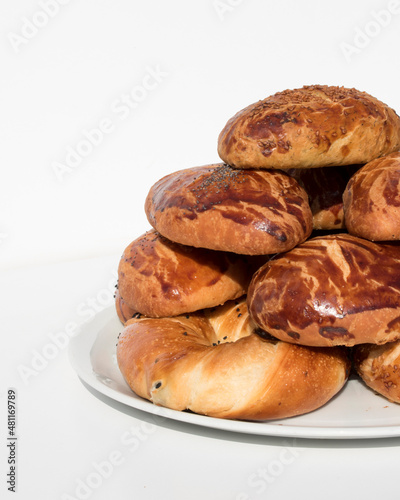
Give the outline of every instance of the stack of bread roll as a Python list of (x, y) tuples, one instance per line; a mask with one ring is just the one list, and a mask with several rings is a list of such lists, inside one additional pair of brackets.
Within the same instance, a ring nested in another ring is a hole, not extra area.
[(334, 397), (347, 382), (353, 358), (355, 370), (369, 387), (393, 401), (400, 402), (400, 153), (400, 119), (392, 109), (367, 93), (353, 89), (315, 85), (277, 93), (242, 110), (227, 122), (217, 141), (221, 163), (185, 169), (165, 176), (151, 187), (144, 207), (151, 229), (127, 246), (120, 260), (115, 309), (124, 326), (118, 340), (117, 357), (120, 370), (134, 393), (158, 405), (221, 418), (259, 420), (286, 418), (316, 410)]

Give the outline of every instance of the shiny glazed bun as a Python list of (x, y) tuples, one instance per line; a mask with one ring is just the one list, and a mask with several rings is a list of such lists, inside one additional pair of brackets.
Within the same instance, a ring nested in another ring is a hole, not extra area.
[(212, 307), (241, 296), (246, 292), (251, 276), (251, 269), (248, 262), (244, 257), (233, 254), (189, 247), (171, 242), (152, 229), (135, 240), (125, 249), (120, 261), (118, 271), (118, 294), (116, 298), (116, 307), (121, 320), (131, 312), (153, 317), (166, 316), (173, 316), (208, 307)]
[(349, 181), (343, 196), (346, 227), (350, 233), (373, 241), (400, 240), (400, 151), (384, 157), (371, 161), (355, 173)]
[(390, 401), (400, 404), (400, 341), (396, 341), (387, 343), (383, 345), (366, 344), (354, 347), (354, 367), (367, 386), (385, 397)]
[(299, 346), (279, 341), (265, 334), (265, 338), (255, 332), (256, 328), (249, 317), (245, 300), (228, 302), (219, 308), (172, 318), (140, 318), (129, 321), (120, 336), (117, 349), (117, 358), (120, 369), (129, 386), (138, 395), (158, 405), (177, 410), (190, 410), (197, 413), (222, 418), (261, 420), (289, 417), (309, 412), (323, 405), (333, 397), (345, 384), (349, 371), (349, 362), (346, 349), (338, 348), (324, 349)]
[(280, 171), (263, 171), (235, 169), (223, 164), (216, 164), (187, 169), (170, 174), (158, 181), (149, 191), (145, 205), (145, 209), (149, 222), (155, 229), (170, 240), (186, 245), (236, 253), (244, 255), (265, 255), (288, 250), (306, 239), (312, 231), (312, 216), (306, 193), (292, 177)]
[(382, 102), (364, 92), (349, 88), (318, 85), (311, 85), (298, 89), (279, 92), (240, 111), (227, 122), (218, 139), (218, 152), (221, 159), (232, 166), (247, 168), (309, 168), (338, 165), (364, 164), (376, 158), (400, 149), (400, 119), (394, 111)]
[(250, 313), (258, 326), (281, 340), (311, 346), (353, 345), (363, 343), (380, 344), (400, 338), (400, 246), (396, 244), (378, 244), (346, 234), (340, 234), (313, 238), (290, 251), (273, 258), (254, 275), (248, 291), (248, 301)]
[(347, 184), (351, 177), (361, 165), (351, 165), (353, 166), (329, 167), (325, 167), (309, 169), (290, 169), (285, 171), (290, 175), (294, 177), (305, 190), (309, 197), (309, 201), (313, 217), (313, 228), (316, 230), (333, 230), (345, 228), (343, 205), (343, 193)]

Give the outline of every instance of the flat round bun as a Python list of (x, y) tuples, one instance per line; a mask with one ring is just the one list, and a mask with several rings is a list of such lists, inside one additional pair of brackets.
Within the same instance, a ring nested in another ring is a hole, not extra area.
[(392, 402), (400, 403), (400, 340), (382, 345), (366, 344), (355, 347), (353, 352), (354, 366), (357, 372), (363, 380), (366, 385)]
[(153, 230), (151, 230), (132, 242), (125, 250), (120, 260), (118, 271), (118, 283), (117, 312), (121, 305), (120, 301), (122, 297), (124, 308), (123, 317), (130, 313), (126, 310), (152, 317), (173, 316), (221, 304), (226, 301), (240, 297), (246, 292), (251, 276), (248, 262), (244, 257), (233, 254), (189, 247), (171, 242)]
[(348, 183), (343, 196), (346, 228), (351, 234), (374, 241), (381, 241), (400, 240), (400, 151), (384, 157), (371, 161), (353, 175)]
[(173, 318), (140, 318), (129, 321), (119, 337), (117, 349), (117, 360), (121, 371), (128, 384), (136, 394), (158, 405), (181, 411), (185, 410), (220, 418), (262, 420), (288, 417), (309, 412), (325, 404), (342, 388), (348, 378), (349, 364), (346, 349), (338, 348), (327, 349), (302, 347), (272, 339), (266, 334), (264, 338), (255, 332), (255, 326), (249, 318), (245, 300), (230, 302), (216, 309)]
[(263, 171), (235, 169), (223, 164), (214, 164), (182, 170), (168, 175), (157, 182), (150, 190), (145, 203), (145, 210), (150, 224), (159, 232), (169, 239), (186, 245), (236, 253), (244, 255), (265, 255), (288, 250), (306, 239), (312, 231), (312, 215), (307, 195), (294, 178), (280, 171)]
[(354, 345), (364, 343), (380, 344), (400, 338), (400, 246), (396, 244), (378, 244), (347, 234), (339, 234), (313, 238), (286, 253), (271, 259), (254, 275), (248, 291), (249, 311), (257, 325), (281, 340), (311, 346)]
[(290, 169), (285, 171), (295, 178), (308, 194), (313, 217), (313, 228), (316, 230), (331, 230), (344, 229), (345, 227), (343, 204), (343, 193), (350, 178), (361, 166), (357, 165), (355, 166), (325, 167), (310, 169)]
[(376, 158), (400, 149), (400, 119), (394, 111), (382, 102), (364, 92), (349, 88), (317, 85), (311, 85), (298, 89), (279, 92), (242, 110), (229, 120), (219, 136), (218, 143), (218, 152), (221, 159), (230, 165), (243, 168), (308, 168), (357, 164), (364, 164)]

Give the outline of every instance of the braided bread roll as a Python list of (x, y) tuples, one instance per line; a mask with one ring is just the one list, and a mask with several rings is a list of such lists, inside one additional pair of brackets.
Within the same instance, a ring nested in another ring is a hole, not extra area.
[(128, 384), (136, 394), (158, 405), (177, 410), (190, 410), (194, 412), (221, 418), (261, 420), (283, 418), (310, 412), (325, 404), (342, 388), (347, 379), (350, 367), (346, 349), (340, 348), (323, 349), (299, 346), (279, 341), (260, 331), (256, 327), (249, 316), (244, 297), (239, 301), (231, 301), (217, 308), (172, 318), (140, 318), (130, 320), (119, 337), (117, 355), (119, 367)]
[(279, 92), (240, 111), (228, 121), (218, 138), (218, 152), (221, 159), (232, 166), (243, 168), (309, 168), (357, 164), (364, 164), (374, 159), (400, 149), (400, 119), (394, 110), (367, 93), (342, 87), (312, 85), (297, 89)]

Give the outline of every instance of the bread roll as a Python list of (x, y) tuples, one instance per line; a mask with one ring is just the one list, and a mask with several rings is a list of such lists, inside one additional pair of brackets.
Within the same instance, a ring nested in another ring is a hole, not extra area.
[(305, 190), (309, 197), (309, 201), (313, 217), (313, 228), (316, 230), (330, 230), (345, 229), (343, 205), (343, 193), (347, 184), (351, 177), (362, 165), (351, 165), (353, 166), (329, 167), (325, 167), (309, 169), (290, 169), (285, 171), (290, 175), (294, 177)]
[(400, 153), (396, 152), (384, 157), (371, 161), (353, 175), (349, 181), (343, 195), (345, 219), (346, 227), (351, 234), (374, 241), (381, 241), (400, 240)]
[(248, 290), (249, 311), (257, 325), (279, 339), (294, 343), (313, 346), (354, 345), (364, 343), (382, 344), (400, 338), (400, 246), (396, 244), (378, 244), (346, 234), (339, 234), (313, 238), (290, 251), (268, 261), (254, 276)]
[(118, 274), (118, 293), (116, 305), (117, 311), (124, 307), (119, 317), (123, 319), (131, 312), (153, 317), (172, 316), (222, 304), (226, 301), (240, 297), (246, 292), (253, 270), (245, 257), (227, 253), (189, 247), (169, 241), (154, 230), (150, 231), (133, 241), (124, 251), (119, 263)]
[(279, 92), (242, 110), (229, 120), (218, 137), (218, 153), (223, 161), (233, 166), (244, 168), (309, 168), (358, 164), (364, 164), (374, 159), (400, 149), (400, 119), (394, 111), (382, 102), (364, 92), (349, 88), (318, 85), (311, 85), (298, 89)]
[(288, 250), (306, 239), (312, 231), (312, 216), (306, 193), (293, 178), (281, 171), (263, 171), (234, 169), (222, 163), (187, 169), (170, 174), (158, 181), (150, 190), (146, 200), (145, 209), (150, 224), (159, 232), (170, 240), (186, 245), (236, 253), (244, 255), (265, 255)]
[(279, 341), (261, 332), (257, 335), (255, 326), (249, 317), (244, 298), (215, 309), (172, 318), (143, 318), (130, 320), (118, 339), (117, 358), (120, 369), (128, 384), (136, 394), (158, 405), (177, 410), (190, 410), (194, 412), (220, 418), (261, 420), (283, 418), (310, 412), (325, 404), (342, 388), (347, 379), (350, 367), (346, 349), (336, 348), (327, 349), (302, 347)]
[(396, 341), (387, 343), (383, 345), (365, 344), (354, 347), (354, 367), (366, 385), (392, 402), (400, 403), (400, 341)]

